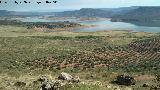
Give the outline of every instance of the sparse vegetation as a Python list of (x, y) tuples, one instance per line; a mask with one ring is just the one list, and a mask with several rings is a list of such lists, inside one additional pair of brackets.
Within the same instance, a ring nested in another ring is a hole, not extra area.
[[(68, 90), (106, 90), (106, 84), (105, 82), (109, 83), (120, 74), (126, 73), (130, 74), (134, 76), (145, 74), (154, 75), (154, 74), (158, 75), (160, 68), (159, 69), (160, 57), (159, 49), (160, 43), (160, 38), (159, 34), (140, 32), (135, 33), (128, 31), (109, 31), (85, 33), (78, 33), (62, 31), (60, 32), (52, 32), (48, 33), (44, 32), (38, 32), (26, 29), (22, 27), (8, 26), (0, 26), (0, 85), (0, 89), (7, 90), (16, 89), (18, 84), (23, 84), (23, 90), (35, 90), (39, 89), (38, 83), (34, 86), (30, 85), (35, 80), (37, 76), (46, 74), (51, 75), (53, 79), (63, 71), (70, 73), (74, 75), (78, 75), (84, 82), (93, 83), (98, 81), (102, 83), (102, 85), (94, 86), (94, 84), (89, 85), (89, 84), (70, 86), (66, 86)], [(139, 85), (132, 86), (132, 88), (136, 88), (136, 90), (144, 90), (138, 86), (145, 82), (138, 80)], [(151, 77), (147, 82), (153, 82)], [(26, 82), (18, 82), (18, 80)]]

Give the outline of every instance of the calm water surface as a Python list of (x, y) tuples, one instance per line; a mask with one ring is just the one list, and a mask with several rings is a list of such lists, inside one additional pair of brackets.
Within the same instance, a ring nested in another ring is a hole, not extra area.
[(132, 30), (137, 32), (141, 31), (148, 32), (160, 32), (160, 27), (156, 27), (144, 26), (139, 26), (134, 24), (122, 22), (112, 22), (108, 19), (99, 21), (82, 21), (84, 22), (80, 21), (82, 22), (75, 20), (77, 19), (73, 19), (57, 20), (49, 20), (37, 18), (33, 17), (35, 18), (27, 18), (21, 19), (21, 21), (26, 22), (61, 22), (66, 21), (77, 22), (81, 24), (88, 25), (96, 25), (93, 27), (78, 29), (74, 30), (74, 32), (93, 32), (97, 31), (112, 30)]

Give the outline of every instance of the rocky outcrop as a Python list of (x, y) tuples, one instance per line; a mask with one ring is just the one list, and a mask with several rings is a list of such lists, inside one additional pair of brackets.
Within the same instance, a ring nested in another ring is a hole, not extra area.
[(54, 81), (48, 81), (42, 82), (41, 89), (39, 90), (59, 90), (62, 85), (61, 81), (56, 80)]
[(64, 72), (62, 72), (58, 78), (60, 80), (65, 80), (70, 81), (74, 78), (69, 74)]
[(77, 77), (74, 77), (71, 75), (67, 73), (63, 72), (59, 75), (58, 80), (54, 79), (56, 80), (52, 80), (48, 77), (46, 76), (42, 76), (36, 81), (41, 82), (41, 89), (39, 90), (60, 90), (60, 88), (68, 84), (71, 84), (80, 82), (80, 81), (79, 77), (75, 76)]
[(116, 83), (120, 85), (127, 85), (127, 86), (131, 85), (135, 85), (136, 82), (134, 78), (130, 76), (126, 75), (119, 75), (118, 77), (117, 75)]
[(80, 78), (77, 76), (74, 77), (67, 73), (63, 72), (62, 72), (58, 78), (60, 80), (64, 80), (72, 82), (78, 82), (76, 83), (80, 82)]

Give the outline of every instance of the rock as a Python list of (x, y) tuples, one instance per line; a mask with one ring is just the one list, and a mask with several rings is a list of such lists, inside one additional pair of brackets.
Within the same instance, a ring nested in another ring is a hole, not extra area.
[(54, 88), (53, 86), (54, 90), (57, 90), (62, 86), (66, 84), (61, 85), (63, 84), (62, 83), (61, 81), (55, 81), (54, 84)]
[(43, 82), (41, 88), (41, 90), (59, 90), (61, 86), (61, 82), (59, 81), (46, 81), (48, 82)]
[(59, 90), (61, 87), (66, 85), (67, 84), (72, 83), (76, 83), (80, 82), (80, 81), (79, 77), (74, 77), (67, 73), (62, 72), (58, 78), (60, 80), (50, 80), (48, 77), (44, 76), (40, 77), (37, 81), (40, 81), (42, 83), (41, 88), (41, 90)]
[(65, 80), (69, 81), (73, 80), (73, 78), (70, 74), (63, 72), (62, 72), (58, 78), (60, 80)]
[(35, 84), (38, 80), (38, 82), (41, 82), (41, 89), (39, 90), (59, 90), (62, 85), (62, 82), (59, 80), (52, 80), (47, 76), (41, 76), (36, 82), (35, 80)]
[(64, 80), (69, 81), (73, 83), (79, 83), (80, 82), (80, 78), (77, 76), (74, 77), (67, 73), (62, 72), (58, 78), (60, 80)]
[(117, 78), (116, 83), (121, 85), (125, 85), (129, 86), (130, 85), (135, 85), (135, 81), (136, 82), (134, 78), (130, 76), (122, 75), (121, 75), (117, 76)]
[(143, 87), (149, 87), (149, 85), (150, 84), (146, 83), (141, 86)]
[(19, 81), (14, 84), (14, 85), (19, 87), (23, 87), (27, 85), (25, 84), (27, 83)]
[(52, 84), (48, 82), (43, 82), (41, 88), (41, 90), (52, 90)]

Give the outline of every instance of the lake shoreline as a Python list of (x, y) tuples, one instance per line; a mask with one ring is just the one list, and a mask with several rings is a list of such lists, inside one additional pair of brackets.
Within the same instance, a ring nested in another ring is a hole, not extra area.
[[(127, 22), (113, 22), (112, 23), (111, 18), (76, 18), (72, 17), (58, 18), (60, 17), (56, 18), (56, 17), (52, 19), (51, 20), (43, 17), (44, 18), (36, 17), (26, 17), (28, 18), (24, 18), (18, 19), (24, 23), (52, 23), (64, 23), (62, 22), (69, 23), (74, 23), (83, 25), (81, 27), (67, 28), (63, 28), (59, 29), (60, 30), (65, 30), (77, 32), (93, 32), (97, 31), (112, 30), (131, 30), (137, 32), (160, 32), (160, 27), (143, 26), (138, 26), (142, 24), (140, 23), (136, 24), (132, 23), (134, 24)], [(58, 30), (57, 28), (54, 29), (57, 30)], [(54, 30), (50, 30), (48, 31), (52, 31)], [(12, 18), (11, 20), (13, 20)]]

